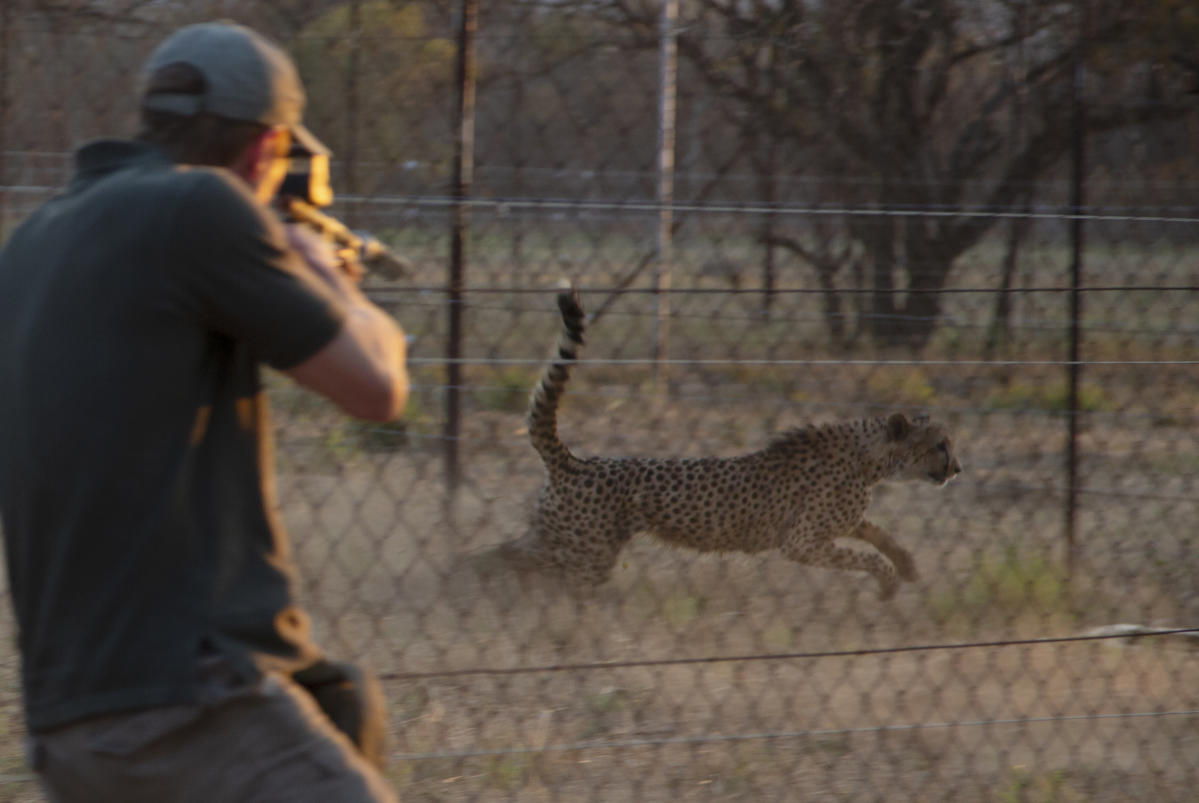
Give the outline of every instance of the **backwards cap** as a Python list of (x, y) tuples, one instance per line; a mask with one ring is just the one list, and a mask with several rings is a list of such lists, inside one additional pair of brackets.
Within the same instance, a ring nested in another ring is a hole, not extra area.
[(187, 116), (206, 113), (225, 118), (289, 128), (296, 144), (313, 153), (328, 153), (328, 149), (301, 123), (306, 98), (296, 67), (288, 55), (277, 45), (245, 26), (227, 22), (212, 22), (187, 26), (174, 33), (156, 48), (144, 67), (144, 78), (171, 64), (184, 63), (198, 70), (205, 80), (205, 91), (200, 94), (155, 92), (143, 95), (141, 101), (144, 108)]

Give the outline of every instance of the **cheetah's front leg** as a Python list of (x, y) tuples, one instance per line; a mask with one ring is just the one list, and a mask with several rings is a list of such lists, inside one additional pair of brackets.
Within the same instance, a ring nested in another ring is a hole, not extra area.
[(895, 567), (880, 555), (873, 552), (864, 552), (835, 545), (831, 540), (820, 539), (787, 543), (782, 546), (782, 553), (790, 559), (808, 565), (852, 571), (866, 571), (873, 575), (879, 584), (879, 599), (886, 601), (895, 595), (899, 583)]
[(911, 553), (899, 545), (889, 533), (868, 521), (862, 520), (855, 529), (851, 530), (847, 535), (871, 544), (886, 556), (894, 565), (900, 578), (907, 582), (913, 582), (919, 579), (919, 574), (917, 570)]

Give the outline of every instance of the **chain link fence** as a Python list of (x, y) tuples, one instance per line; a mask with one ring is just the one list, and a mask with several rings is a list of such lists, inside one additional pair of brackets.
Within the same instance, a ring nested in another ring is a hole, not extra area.
[[(0, 238), (66, 182), (72, 149), (87, 138), (135, 132), (133, 76), (151, 48), (179, 24), (227, 16), (271, 34), (294, 54), (310, 91), (309, 126), (334, 149), (335, 213), (411, 258), (413, 275), (365, 284), (411, 335), (412, 398), (404, 420), (387, 426), (352, 421), (280, 377), (269, 377), (276, 415), (280, 493), (318, 637), (331, 653), (365, 660), (386, 678), (392, 731), (390, 776), (406, 801), (732, 800), (1196, 801), (1199, 775), (1199, 296), (1195, 78), (1199, 23), (1188, 3), (1153, 2), (1132, 12), (1104, 3), (772, 3), (489, 0), (485, 3), (292, 0), (9, 0), (0, 4)], [(794, 565), (777, 554), (704, 556), (639, 537), (621, 555), (613, 580), (589, 595), (524, 583), (487, 559), (489, 548), (523, 534), (543, 470), (525, 432), (524, 409), (559, 326), (552, 297), (561, 278), (574, 280), (591, 315), (587, 347), (560, 409), (562, 439), (579, 455), (733, 455), (757, 449), (786, 427), (902, 411), (929, 414), (952, 428), (965, 472), (949, 486), (882, 485), (869, 516), (914, 553), (922, 578), (882, 604), (867, 577)], [(17, 655), (0, 652), (0, 800), (39, 800), (22, 758)]]

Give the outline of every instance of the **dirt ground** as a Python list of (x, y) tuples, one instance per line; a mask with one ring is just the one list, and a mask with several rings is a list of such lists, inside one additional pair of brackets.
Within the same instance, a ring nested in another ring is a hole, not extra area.
[[(405, 801), (868, 801), (1199, 801), (1199, 653), (1178, 638), (996, 645), (1000, 641), (1072, 636), (1113, 622), (1182, 627), (1199, 623), (1198, 453), (1187, 398), (1192, 386), (1163, 381), (1150, 416), (1120, 398), (1121, 388), (1144, 390), (1135, 378), (1113, 376), (1104, 386), (1114, 409), (1095, 411), (1082, 431), (1075, 557), (1069, 577), (1064, 566), (1063, 421), (1020, 396), (1012, 409), (984, 400), (1000, 378), (933, 377), (933, 396), (875, 372), (813, 375), (798, 384), (772, 385), (769, 377), (676, 377), (672, 399), (656, 403), (645, 385), (614, 385), (601, 367), (574, 383), (562, 413), (562, 436), (578, 453), (731, 454), (761, 446), (769, 433), (806, 420), (843, 417), (876, 403), (931, 408), (954, 429), (965, 472), (947, 487), (900, 485), (880, 487), (869, 515), (915, 554), (923, 578), (881, 604), (869, 579), (793, 565), (773, 555), (696, 556), (638, 537), (624, 555), (612, 583), (586, 595), (514, 577), (486, 557), (489, 547), (521, 534), (541, 470), (525, 437), (521, 412), (528, 378), (492, 376), (469, 402), (459, 442), (460, 483), (449, 493), (433, 383), (417, 388), (406, 428), (352, 427), (289, 388), (278, 389), (280, 493), (318, 635), (332, 654), (364, 660), (386, 677), (392, 733), (390, 774)], [(0, 801), (40, 800), (23, 764), (15, 654), (2, 652), (0, 667)], [(858, 398), (859, 407), (822, 406), (823, 398)], [(0, 624), (12, 644), (11, 619)]]
[[(1070, 581), (1063, 570), (1059, 421), (1050, 417), (949, 414), (967, 471), (949, 486), (883, 485), (870, 515), (915, 553), (923, 578), (888, 604), (878, 602), (870, 579), (796, 566), (773, 556), (702, 556), (663, 547), (644, 537), (633, 542), (610, 585), (580, 596), (545, 583), (523, 583), (487, 559), (487, 547), (520, 534), (541, 475), (516, 411), (473, 412), (462, 435), (463, 479), (452, 500), (446, 493), (438, 441), (413, 438), (401, 452), (356, 452), (335, 471), (286, 472), (283, 486), (311, 601), (326, 643), (387, 673), (394, 728), (395, 779), (407, 800), (880, 800), (1195, 801), (1199, 777), (1199, 652), (1165, 639), (1155, 643), (1088, 642), (923, 650), (910, 647), (1068, 636), (1116, 621), (1178, 626), (1199, 621), (1193, 473), (1173, 470), (1191, 457), (1171, 427), (1131, 432), (1097, 428), (1084, 433), (1085, 487), (1120, 489), (1124, 495), (1086, 494), (1077, 511), (1082, 542)], [(562, 435), (579, 453), (734, 453), (760, 443), (766, 432), (730, 433), (729, 419), (754, 421), (754, 404), (666, 404), (649, 409), (584, 386), (581, 399), (563, 413)], [(762, 430), (799, 423), (803, 412), (762, 412)], [(836, 650), (863, 654), (815, 657)]]

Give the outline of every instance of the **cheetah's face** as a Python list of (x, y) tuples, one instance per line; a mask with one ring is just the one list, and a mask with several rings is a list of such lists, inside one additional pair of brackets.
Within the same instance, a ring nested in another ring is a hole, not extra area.
[(899, 478), (928, 481), (942, 486), (962, 471), (954, 449), (953, 441), (941, 425), (929, 422), (927, 418), (919, 417), (910, 422), (898, 414), (888, 422), (888, 429), (895, 446), (901, 450), (899, 454), (902, 466), (899, 472)]

